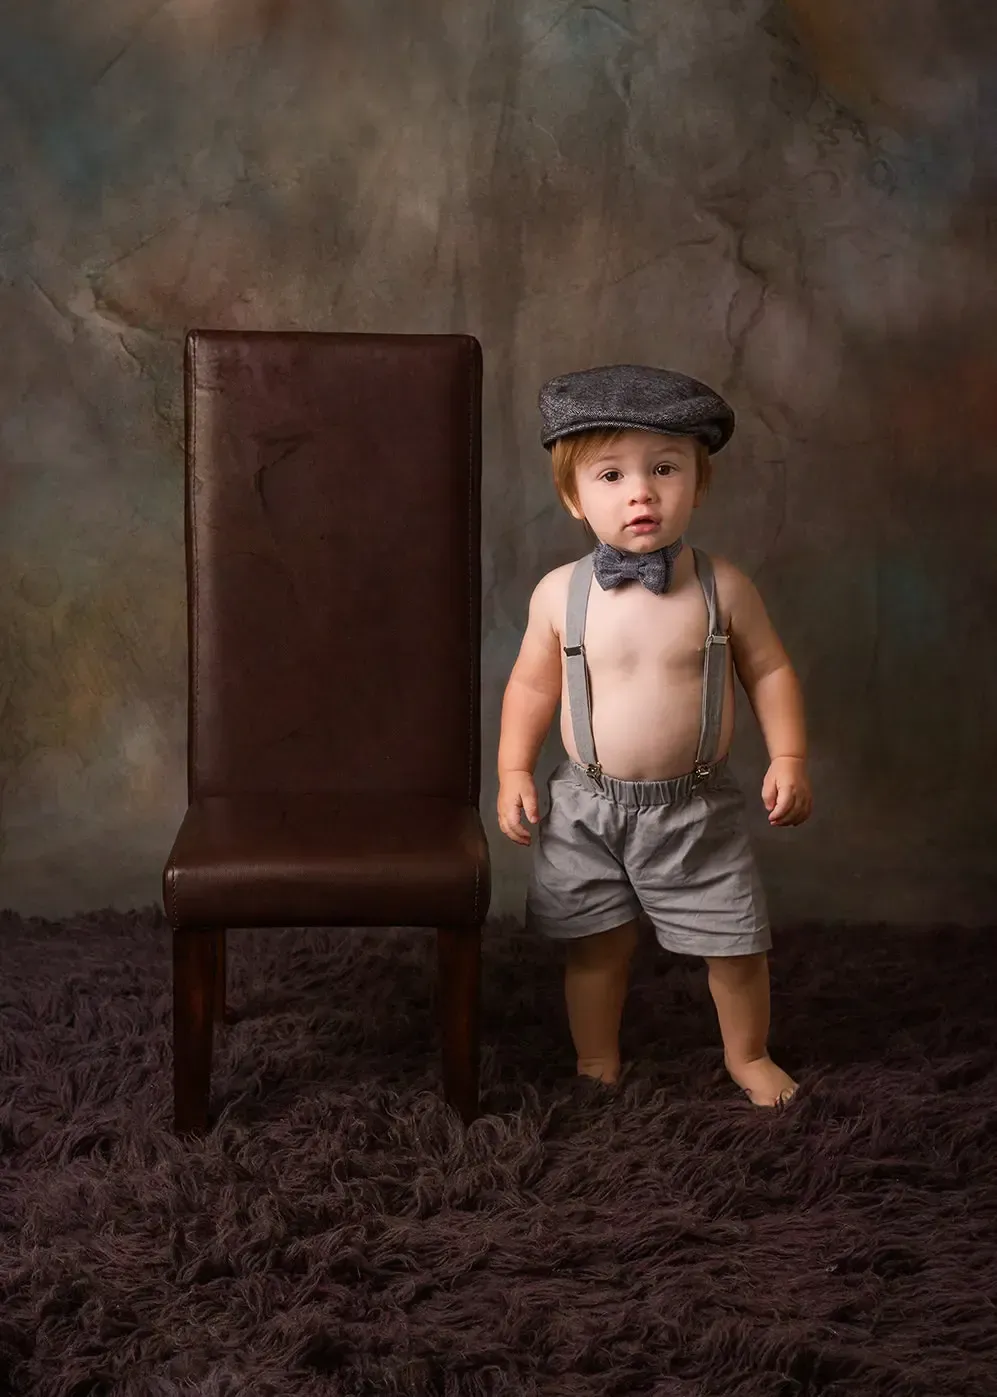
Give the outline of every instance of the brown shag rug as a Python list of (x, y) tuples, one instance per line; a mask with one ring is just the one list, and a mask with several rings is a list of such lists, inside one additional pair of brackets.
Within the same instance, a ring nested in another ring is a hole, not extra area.
[(798, 928), (776, 940), (774, 1052), (804, 1083), (797, 1101), (782, 1114), (755, 1110), (725, 1080), (702, 966), (644, 946), (638, 960), (624, 1038), (633, 1067), (615, 1092), (576, 1083), (562, 1006), (558, 954), (504, 920), (486, 928), (483, 1117), (466, 1134), (438, 1098), (432, 934), (401, 931), (234, 933), (230, 939), (235, 1025), (224, 1031), (215, 1056), (217, 1127), (202, 1143), (179, 1143), (170, 1133), (171, 1010), (168, 930), (157, 912), (92, 914), (59, 924), (0, 917), (0, 1393), (47, 1397), (382, 1394), (590, 1397), (804, 1397), (878, 1393), (898, 1397), (992, 1397), (997, 1391), (997, 943), (992, 932)]

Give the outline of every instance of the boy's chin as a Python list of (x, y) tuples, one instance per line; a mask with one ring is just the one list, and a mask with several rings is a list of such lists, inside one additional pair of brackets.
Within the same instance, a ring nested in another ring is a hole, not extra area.
[(626, 533), (621, 537), (604, 537), (595, 534), (596, 539), (622, 552), (643, 553), (653, 552), (665, 547), (667, 543), (663, 534), (660, 530), (653, 534), (633, 535)]
[(655, 551), (667, 546), (669, 541), (664, 530), (660, 528), (651, 534), (631, 534), (628, 530), (619, 536), (611, 535), (605, 536), (597, 532), (587, 520), (582, 518), (581, 522), (593, 545), (601, 543), (624, 552), (642, 553)]

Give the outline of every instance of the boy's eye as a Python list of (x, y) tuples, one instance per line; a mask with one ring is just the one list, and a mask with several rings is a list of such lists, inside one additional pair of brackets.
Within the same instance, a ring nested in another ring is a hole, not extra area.
[[(663, 471), (668, 474), (676, 469), (671, 463), (660, 463), (655, 468), (656, 471)], [(619, 476), (620, 472), (614, 468), (606, 471), (600, 478), (604, 480), (608, 480), (610, 476)]]

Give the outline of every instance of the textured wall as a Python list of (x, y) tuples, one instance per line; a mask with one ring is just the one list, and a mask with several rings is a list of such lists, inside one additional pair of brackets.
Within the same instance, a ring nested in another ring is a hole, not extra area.
[[(180, 366), (186, 326), (475, 332), (485, 349), (483, 803), (495, 860), (495, 910), (520, 907), (529, 855), (503, 841), (494, 824), (494, 757), (501, 694), (539, 572), (585, 551), (585, 537), (556, 502), (536, 436), (535, 388), (548, 373), (615, 358), (665, 362), (715, 381), (740, 411), (740, 433), (718, 463), (714, 495), (697, 518), (696, 541), (729, 555), (757, 579), (801, 675), (808, 701), (818, 815), (799, 831), (769, 831), (756, 803), (758, 841), (776, 916), (993, 921), (996, 904), (995, 540), (997, 44), (979, 0), (646, 0), (393, 3), (389, 0), (106, 0), (94, 6), (7, 3), (0, 63), (0, 648), (1, 905), (45, 913), (151, 901), (184, 801), (184, 647)], [(755, 799), (765, 755), (743, 698), (735, 767)]]

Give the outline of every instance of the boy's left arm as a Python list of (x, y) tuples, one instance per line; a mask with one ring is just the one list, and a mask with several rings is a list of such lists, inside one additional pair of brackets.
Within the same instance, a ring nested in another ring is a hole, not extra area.
[(802, 692), (791, 663), (768, 616), (763, 601), (751, 580), (725, 560), (716, 560), (717, 590), (722, 594), (729, 610), (731, 644), (735, 668), (753, 709), (767, 745), (770, 762), (762, 787), (762, 799), (772, 825), (796, 825), (805, 822), (812, 810), (812, 793), (806, 767), (806, 735)]

